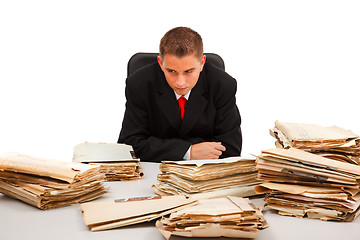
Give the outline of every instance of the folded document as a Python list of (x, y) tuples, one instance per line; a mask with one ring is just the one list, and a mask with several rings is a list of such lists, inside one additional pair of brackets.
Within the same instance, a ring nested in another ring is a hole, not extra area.
[(108, 201), (85, 203), (81, 204), (81, 208), (85, 224), (89, 227), (91, 231), (97, 231), (111, 229), (125, 226), (138, 223), (151, 221), (165, 215), (178, 210), (195, 203), (195, 200), (192, 200), (184, 196), (168, 196), (164, 197), (157, 196), (153, 197), (144, 197), (128, 199), (121, 199)]

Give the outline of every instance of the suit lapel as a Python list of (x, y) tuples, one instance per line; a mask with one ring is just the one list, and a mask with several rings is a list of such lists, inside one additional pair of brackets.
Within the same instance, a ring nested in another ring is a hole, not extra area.
[(167, 91), (159, 97), (157, 101), (158, 104), (161, 110), (166, 117), (170, 123), (175, 129), (179, 129), (181, 123), (181, 119), (178, 104), (174, 93), (169, 91)]
[(158, 91), (157, 103), (160, 108), (162, 112), (174, 129), (179, 129), (181, 124), (181, 119), (178, 105), (174, 92), (168, 84), (160, 68), (160, 72), (158, 74), (156, 87)]
[(181, 124), (180, 133), (179, 133), (181, 137), (185, 137), (192, 128), (196, 122), (197, 122), (208, 103), (208, 100), (202, 95), (207, 91), (207, 87), (205, 79), (205, 75), (204, 70), (200, 75), (198, 82), (192, 90), (190, 94), (190, 96), (187, 103), (186, 104), (185, 114)]

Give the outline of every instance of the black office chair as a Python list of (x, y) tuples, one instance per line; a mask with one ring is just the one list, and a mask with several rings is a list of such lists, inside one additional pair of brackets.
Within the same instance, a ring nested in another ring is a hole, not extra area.
[[(129, 60), (127, 68), (127, 76), (129, 76), (134, 72), (139, 69), (147, 65), (152, 63), (157, 62), (157, 56), (160, 54), (156, 53), (135, 53)], [(206, 54), (206, 62), (212, 63), (214, 65), (224, 70), (225, 70), (225, 65), (223, 60), (219, 55), (212, 53), (204, 53), (205, 56)]]

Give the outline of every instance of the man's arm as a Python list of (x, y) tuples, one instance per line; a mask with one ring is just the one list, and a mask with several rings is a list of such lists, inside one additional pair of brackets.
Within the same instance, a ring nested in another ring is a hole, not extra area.
[(191, 147), (190, 159), (214, 159), (235, 156), (240, 156), (241, 152), (242, 141), (241, 128), (240, 130), (241, 118), (236, 104), (235, 93), (236, 95), (237, 84), (235, 79), (231, 78), (226, 81), (223, 81), (222, 84), (227, 83), (227, 84), (215, 88), (217, 94), (214, 95), (214, 103), (216, 111), (216, 116), (214, 126), (214, 134), (212, 137), (202, 141), (197, 142), (197, 144), (193, 144)]
[(219, 142), (227, 149), (224, 151), (222, 151), (220, 158), (223, 158), (233, 156), (240, 156), (242, 147), (242, 135), (240, 126), (241, 122), (241, 117), (238, 109), (236, 103), (236, 99), (237, 83), (235, 79), (232, 78), (226, 81), (226, 85), (218, 88), (215, 100), (216, 114), (214, 129), (215, 127), (213, 138), (209, 141), (214, 142)]
[(196, 160), (203, 159), (218, 159), (219, 157), (226, 149), (221, 143), (217, 142), (204, 142), (196, 144), (195, 144), (191, 146), (190, 157), (190, 159)]

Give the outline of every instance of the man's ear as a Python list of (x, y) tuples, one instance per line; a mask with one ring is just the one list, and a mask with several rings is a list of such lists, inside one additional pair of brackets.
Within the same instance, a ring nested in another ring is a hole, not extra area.
[(162, 60), (160, 56), (157, 56), (157, 60), (160, 67), (163, 68), (163, 64)]
[(202, 71), (205, 63), (206, 61), (206, 55), (203, 55), (201, 59), (201, 63), (200, 61), (201, 65), (200, 71)]

